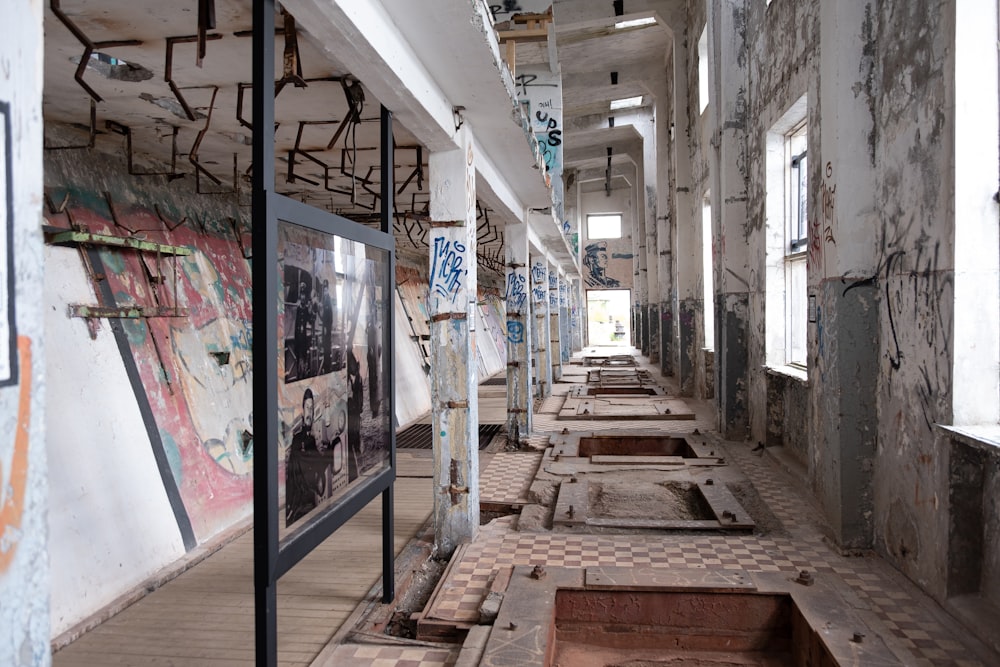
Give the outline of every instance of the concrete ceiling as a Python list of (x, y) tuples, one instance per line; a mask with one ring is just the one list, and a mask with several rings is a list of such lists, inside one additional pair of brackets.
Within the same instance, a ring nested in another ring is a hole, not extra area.
[[(663, 0), (624, 0), (622, 16), (615, 16), (613, 3), (605, 0), (554, 0), (553, 11), (558, 58), (562, 74), (565, 151), (563, 165), (581, 175), (592, 170), (603, 172), (607, 165), (607, 149), (612, 148), (612, 164), (642, 164), (643, 136), (626, 118), (637, 116), (635, 112), (610, 111), (611, 100), (642, 96), (641, 108), (651, 108), (655, 102), (656, 91), (661, 88), (667, 74), (664, 70), (665, 56), (672, 43), (672, 33), (668, 21), (677, 19), (682, 2)], [(656, 19), (654, 24), (639, 27), (615, 28), (617, 22), (647, 18)], [(604, 185), (592, 183), (581, 191)], [(613, 127), (609, 118), (617, 120)]]
[[(532, 207), (548, 207), (550, 198), (529, 140), (514, 113), (513, 81), (506, 69), (496, 65), (500, 55), (488, 21), (475, 21), (479, 8), (472, 3), (454, 3), (445, 11), (426, 12), (423, 3), (385, 0), (384, 6), (365, 2), (365, 7), (397, 23), (396, 45), (423, 62), (423, 72), (403, 71), (408, 87), (393, 79), (394, 69), (375, 61), (345, 21), (315, 20), (317, 13), (335, 11), (334, 3), (317, 0), (290, 0), (282, 4), (296, 20), (276, 15), (275, 69), (280, 89), (275, 100), (277, 191), (356, 220), (374, 224), (379, 208), (379, 100), (394, 111), (397, 241), (420, 250), (429, 199), (428, 152), (452, 147), (456, 123), (468, 122), (476, 136), (481, 237), (493, 245), (482, 252), (498, 260), (491, 268), (502, 268), (502, 227)], [(47, 148), (68, 150), (91, 143), (104, 152), (130, 153), (136, 179), (147, 173), (166, 173), (196, 184), (202, 194), (237, 191), (248, 205), (251, 153), (252, 8), (247, 0), (215, 0), (215, 27), (207, 31), (203, 58), (198, 62), (198, 3), (138, 2), (131, 0), (75, 0), (46, 3), (44, 116), (50, 128)], [(88, 41), (96, 45), (81, 78), (93, 94), (73, 78)], [(454, 52), (427, 35), (448, 35)], [(460, 115), (452, 113), (452, 104), (466, 107)], [(353, 10), (363, 3), (339, 3)]]
[[(379, 208), (379, 107), (382, 102), (395, 113), (396, 207), (399, 245), (420, 250), (421, 225), (425, 225), (429, 195), (428, 152), (453, 147), (455, 124), (468, 123), (476, 136), (479, 204), (491, 255), (502, 260), (502, 227), (523, 217), (526, 209), (547, 209), (550, 197), (513, 101), (516, 97), (510, 72), (503, 66), (484, 2), (469, 1), (430, 4), (408, 0), (287, 0), (282, 4), (293, 17), (286, 32), (284, 16), (276, 15), (275, 71), (285, 83), (276, 99), (277, 190), (312, 204), (373, 225)], [(75, 129), (47, 134), (50, 149), (88, 144), (90, 134), (100, 150), (125, 152), (131, 138), (133, 173), (166, 172), (196, 183), (201, 193), (236, 191), (249, 203), (251, 72), (251, 16), (249, 0), (215, 0), (215, 27), (208, 31), (202, 63), (197, 62), (198, 4), (124, 0), (50, 0), (46, 9), (44, 114), (47, 122)], [(642, 135), (626, 121), (609, 128), (610, 101), (640, 95), (644, 106), (651, 106), (664, 78), (663, 63), (674, 25), (685, 11), (682, 0), (625, 0), (625, 15), (615, 16), (611, 0), (556, 0), (552, 6), (555, 44), (525, 44), (518, 47), (518, 62), (548, 63), (554, 50), (563, 79), (564, 165), (567, 171), (604, 168), (610, 146), (614, 164), (642, 162)], [(550, 224), (534, 222), (536, 235), (559, 262), (572, 263), (557, 223)], [(73, 77), (85, 48), (81, 36), (97, 45), (83, 76), (94, 98)], [(615, 22), (639, 17), (655, 17), (653, 26), (615, 29)], [(360, 110), (359, 122), (347, 122), (353, 107)], [(52, 5), (60, 7), (68, 26), (53, 12)]]

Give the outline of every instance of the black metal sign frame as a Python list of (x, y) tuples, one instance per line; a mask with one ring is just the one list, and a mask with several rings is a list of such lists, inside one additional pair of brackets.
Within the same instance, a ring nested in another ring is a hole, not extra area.
[(253, 0), (253, 175), (252, 180), (253, 302), (254, 412), (256, 418), (254, 440), (254, 553), (256, 665), (270, 667), (277, 666), (277, 580), (378, 495), (382, 495), (382, 564), (383, 602), (394, 599), (393, 560), (393, 484), (396, 474), (393, 389), (394, 385), (394, 327), (391, 297), (384, 309), (381, 368), (388, 423), (386, 436), (388, 464), (353, 483), (340, 497), (309, 514), (279, 541), (280, 499), (279, 472), (279, 384), (286, 379), (279, 371), (279, 301), (285, 297), (279, 293), (279, 224), (292, 224), (321, 235), (333, 235), (384, 251), (388, 265), (383, 267), (384, 297), (391, 295), (395, 276), (394, 241), (390, 230), (393, 205), (392, 116), (383, 106), (381, 116), (381, 230), (376, 230), (275, 193), (274, 107), (275, 0)]

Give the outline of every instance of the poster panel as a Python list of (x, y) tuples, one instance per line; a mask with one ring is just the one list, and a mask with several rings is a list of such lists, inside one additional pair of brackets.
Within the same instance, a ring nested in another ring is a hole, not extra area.
[(280, 220), (278, 226), (278, 275), (282, 279), (278, 308), (279, 352), (278, 364), (279, 478), (284, 480), (284, 530), (296, 523), (335, 508), (350, 491), (390, 466), (391, 428), (383, 352), (388, 349), (387, 332), (390, 259), (388, 251), (346, 238)]

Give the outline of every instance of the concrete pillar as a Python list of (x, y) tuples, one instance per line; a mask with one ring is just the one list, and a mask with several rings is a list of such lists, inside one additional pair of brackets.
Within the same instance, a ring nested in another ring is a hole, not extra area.
[(558, 291), (560, 326), (560, 355), (561, 365), (564, 366), (569, 363), (570, 357), (572, 350), (572, 329), (570, 319), (570, 304), (569, 295), (570, 283), (565, 275), (560, 275), (558, 281)]
[(0, 273), (0, 434), (0, 561), (0, 665), (50, 665), (50, 623), (48, 550), (48, 464), (46, 455), (44, 330), (42, 288), (44, 280), (41, 207), (43, 199), (43, 127), (42, 118), (43, 2), (19, 3), (18, 11), (5, 11), (8, 32), (0, 46), (4, 74), (0, 79), (0, 141), (4, 150), (0, 150), (0, 217), (4, 223), (0, 254), (5, 270)]
[(700, 129), (689, 124), (689, 85), (687, 44), (684, 40), (674, 40), (674, 76), (675, 84), (674, 113), (675, 137), (674, 148), (676, 199), (673, 206), (677, 222), (673, 230), (674, 237), (676, 282), (676, 305), (672, 304), (671, 313), (675, 314), (672, 330), (672, 344), (674, 348), (674, 373), (678, 381), (680, 396), (693, 396), (695, 387), (696, 355), (699, 346), (696, 323), (696, 316), (701, 300), (699, 289), (702, 272), (700, 226), (701, 219), (699, 193), (693, 192), (695, 181), (691, 160), (691, 144), (689, 140)]
[(553, 264), (548, 264), (548, 301), (550, 337), (549, 342), (549, 354), (551, 361), (551, 376), (553, 382), (562, 377), (562, 369), (561, 314), (559, 294), (559, 277), (557, 267)]
[(541, 399), (550, 395), (553, 380), (552, 373), (551, 337), (548, 302), (548, 267), (546, 259), (542, 256), (533, 257), (531, 268), (531, 298), (535, 329), (537, 335), (533, 336), (533, 351), (535, 355), (536, 383), (536, 393)]
[(505, 229), (506, 276), (507, 378), (507, 429), (509, 441), (514, 444), (530, 435), (532, 427), (532, 371), (530, 351), (532, 320), (529, 309), (529, 281), (527, 224), (508, 224)]
[(430, 324), (430, 353), (434, 470), (434, 498), (435, 544), (439, 556), (450, 556), (458, 545), (474, 539), (479, 523), (478, 451), (478, 366), (476, 357), (474, 327), (477, 292), (475, 159), (470, 132), (464, 127), (456, 135), (460, 148), (452, 151), (432, 153), (429, 159), (431, 186), (430, 201), (431, 231), (429, 235), (430, 253), (430, 287), (427, 307)]
[(582, 289), (582, 279), (576, 278), (571, 283), (569, 292), (570, 304), (569, 302), (570, 314), (572, 345), (573, 351), (583, 350), (584, 340), (583, 309), (581, 303), (583, 295)]
[[(728, 439), (743, 439), (748, 432), (749, 418), (747, 389), (749, 382), (749, 251), (745, 242), (747, 225), (747, 162), (745, 158), (747, 60), (745, 56), (746, 13), (744, 0), (714, 0), (709, 6), (708, 25), (712, 93), (710, 107), (712, 130), (709, 154), (710, 170), (712, 174), (711, 193), (713, 238), (724, 240), (715, 259), (716, 313), (716, 364), (719, 380), (716, 385), (721, 433)], [(695, 247), (701, 249), (701, 238)], [(700, 253), (693, 258), (698, 263)]]
[(674, 373), (674, 348), (672, 344), (674, 279), (672, 244), (674, 233), (672, 211), (674, 202), (672, 194), (670, 161), (673, 154), (673, 140), (670, 132), (673, 122), (673, 95), (674, 91), (673, 52), (672, 46), (666, 56), (661, 85), (655, 86), (655, 130), (657, 167), (655, 180), (656, 198), (655, 216), (656, 234), (657, 292), (656, 335), (659, 341), (657, 353), (659, 366), (662, 374), (668, 377)]
[[(808, 126), (809, 155), (820, 154), (809, 169), (810, 208), (817, 213), (810, 215), (808, 286), (810, 299), (815, 303), (815, 322), (809, 323), (810, 439), (816, 450), (809, 462), (811, 483), (839, 544), (856, 549), (872, 545), (872, 472), (876, 452), (877, 416), (878, 353), (879, 287), (868, 278), (878, 273), (872, 232), (880, 223), (875, 203), (876, 172), (868, 140), (872, 130), (871, 95), (864, 78), (874, 63), (859, 27), (866, 24), (866, 7), (861, 3), (824, 3), (820, 9), (820, 114), (809, 113), (809, 118), (822, 117), (821, 127)], [(850, 193), (839, 198), (834, 193)]]
[(633, 251), (633, 267), (634, 271), (632, 292), (633, 306), (632, 338), (633, 344), (644, 355), (648, 355), (648, 328), (646, 319), (648, 302), (648, 291), (646, 245), (645, 199), (643, 192), (643, 173), (642, 162), (640, 158), (635, 166), (635, 175), (632, 193), (634, 216), (632, 232)]
[(657, 158), (658, 148), (656, 127), (658, 115), (654, 112), (648, 118), (644, 118), (642, 130), (643, 140), (643, 174), (642, 195), (644, 200), (645, 240), (645, 271), (646, 297), (644, 313), (645, 328), (644, 339), (644, 352), (652, 364), (658, 364), (660, 352), (659, 329), (659, 314), (660, 290), (658, 252), (657, 193), (657, 179), (658, 169)]

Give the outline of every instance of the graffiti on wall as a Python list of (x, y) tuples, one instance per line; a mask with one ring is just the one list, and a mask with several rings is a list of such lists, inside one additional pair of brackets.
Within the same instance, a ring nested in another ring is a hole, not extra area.
[(584, 267), (584, 279), (587, 286), (592, 287), (600, 287), (615, 288), (620, 287), (621, 282), (609, 274), (609, 265), (610, 259), (607, 241), (596, 241), (588, 244), (585, 248), (585, 253), (582, 260)]
[(432, 248), (430, 287), (432, 293), (454, 304), (462, 285), (461, 280), (468, 273), (468, 269), (463, 266), (466, 246), (457, 240), (450, 240), (443, 236), (434, 237)]
[(512, 312), (523, 313), (527, 298), (526, 287), (526, 278), (524, 275), (511, 271), (508, 275), (506, 294), (508, 309)]
[[(113, 249), (100, 251), (106, 277), (117, 306), (175, 304), (187, 310), (187, 317), (156, 317), (122, 321), (139, 376), (140, 388), (152, 410), (155, 422), (151, 440), (161, 442), (164, 455), (198, 542), (244, 518), (252, 493), (250, 464), (253, 448), (251, 377), (252, 314), (247, 286), (251, 283), (250, 269), (232, 226), (227, 236), (203, 232), (190, 225), (169, 226), (163, 216), (138, 204), (115, 203), (113, 217), (101, 197), (74, 191), (67, 212), (78, 226), (96, 234), (122, 235), (124, 227), (143, 234), (150, 241), (194, 249), (193, 254), (160, 264), (156, 257)], [(64, 225), (67, 219), (49, 214), (49, 224)]]
[(29, 432), (31, 400), (31, 379), (32, 375), (31, 342), (29, 338), (22, 336), (17, 341), (21, 367), (23, 372), (19, 392), (18, 412), (11, 458), (5, 466), (4, 461), (0, 460), (0, 574), (4, 573), (10, 565), (16, 552), (17, 545), (21, 538), (21, 521), (23, 517), (29, 460)]

